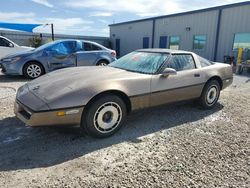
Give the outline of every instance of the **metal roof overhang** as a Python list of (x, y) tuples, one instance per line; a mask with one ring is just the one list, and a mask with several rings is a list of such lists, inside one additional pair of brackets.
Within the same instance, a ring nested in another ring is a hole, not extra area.
[(0, 28), (3, 28), (8, 29), (21, 31), (28, 32), (33, 32), (33, 29), (37, 27), (43, 25), (41, 24), (28, 24), (12, 23), (8, 23), (0, 22)]

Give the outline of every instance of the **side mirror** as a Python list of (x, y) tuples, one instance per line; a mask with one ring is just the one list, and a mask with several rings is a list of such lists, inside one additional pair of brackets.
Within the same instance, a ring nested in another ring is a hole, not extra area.
[(170, 75), (176, 75), (177, 73), (178, 72), (174, 69), (170, 68), (166, 68), (161, 74), (161, 76), (166, 77)]
[(14, 44), (10, 43), (9, 44), (8, 46), (12, 48), (14, 47)]

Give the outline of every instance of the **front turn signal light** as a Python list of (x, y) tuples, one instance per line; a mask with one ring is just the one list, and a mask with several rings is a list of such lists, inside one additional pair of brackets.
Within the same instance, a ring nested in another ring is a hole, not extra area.
[(57, 116), (65, 116), (65, 112), (63, 111), (59, 111), (58, 113), (57, 111)]

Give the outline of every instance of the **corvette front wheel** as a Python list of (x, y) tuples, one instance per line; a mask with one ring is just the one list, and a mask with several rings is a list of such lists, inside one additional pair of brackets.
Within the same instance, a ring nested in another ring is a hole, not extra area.
[(101, 97), (100, 97), (87, 109), (86, 113), (83, 114), (82, 119), (81, 126), (86, 132), (92, 136), (97, 137), (106, 137), (110, 136), (116, 132), (120, 129), (126, 117), (127, 113), (126, 106), (121, 98), (115, 95), (105, 95)]

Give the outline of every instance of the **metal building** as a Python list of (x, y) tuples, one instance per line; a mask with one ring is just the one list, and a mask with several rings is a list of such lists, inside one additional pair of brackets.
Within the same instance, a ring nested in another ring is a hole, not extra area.
[(165, 48), (178, 49), (192, 51), (211, 60), (222, 61), (224, 60), (224, 56), (228, 55), (232, 55), (234, 49), (239, 47), (250, 48), (250, 1), (245, 2), (221, 6), (199, 10), (169, 15), (119, 23), (110, 25), (110, 38), (114, 49), (116, 49), (118, 55), (122, 56), (136, 49), (147, 48)]

